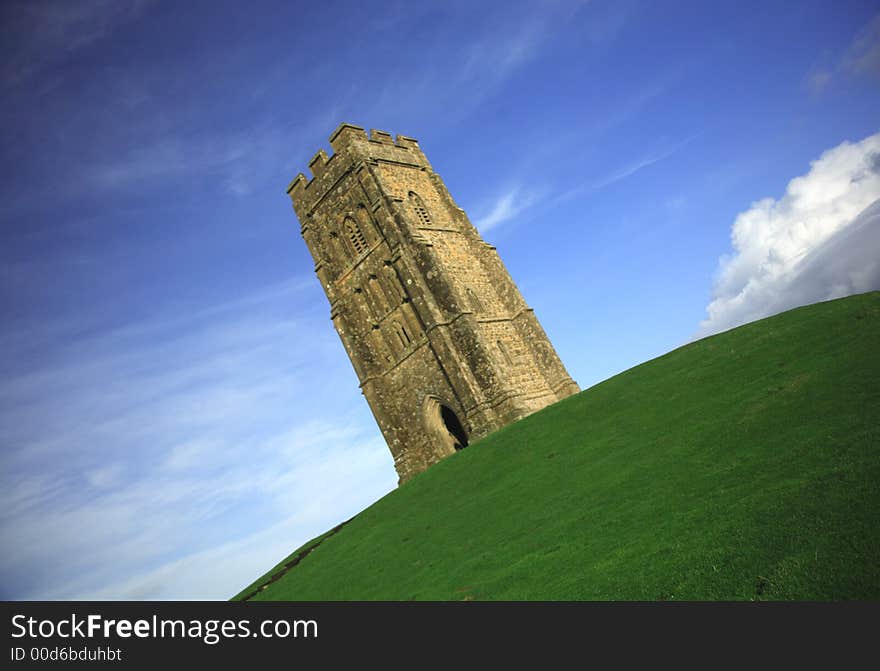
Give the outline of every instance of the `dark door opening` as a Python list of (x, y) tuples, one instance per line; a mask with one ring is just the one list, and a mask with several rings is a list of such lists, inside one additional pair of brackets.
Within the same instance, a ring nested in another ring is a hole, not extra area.
[(455, 413), (449, 408), (441, 404), (441, 417), (448, 432), (454, 441), (453, 446), (455, 450), (460, 450), (468, 446), (467, 435), (461, 423)]

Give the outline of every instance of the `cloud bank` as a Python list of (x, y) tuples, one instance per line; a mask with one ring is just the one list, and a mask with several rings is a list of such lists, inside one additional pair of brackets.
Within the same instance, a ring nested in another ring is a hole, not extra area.
[(734, 253), (721, 259), (719, 274), (713, 289), (713, 297), (707, 308), (708, 318), (700, 323), (699, 337), (712, 334), (798, 306), (880, 288), (880, 132), (855, 143), (846, 142), (828, 151), (811, 164), (810, 172), (790, 181), (783, 197), (778, 200), (767, 198), (757, 202), (735, 219), (731, 234)]

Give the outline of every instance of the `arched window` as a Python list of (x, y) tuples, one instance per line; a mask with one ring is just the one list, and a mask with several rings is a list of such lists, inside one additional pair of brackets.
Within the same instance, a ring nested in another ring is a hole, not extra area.
[(420, 225), (425, 226), (431, 225), (431, 219), (427, 209), (419, 195), (411, 191), (409, 194), (409, 200), (412, 208)]
[(350, 217), (345, 218), (345, 226), (346, 232), (356, 253), (358, 256), (364, 253), (367, 249), (367, 243), (363, 232), (358, 222)]

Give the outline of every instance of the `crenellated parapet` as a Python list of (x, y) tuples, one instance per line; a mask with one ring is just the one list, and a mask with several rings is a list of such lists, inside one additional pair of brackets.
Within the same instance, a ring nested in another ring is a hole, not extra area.
[(343, 176), (362, 162), (391, 162), (431, 170), (431, 166), (415, 139), (401, 135), (394, 137), (386, 131), (371, 129), (369, 137), (363, 128), (352, 124), (341, 123), (328, 139), (333, 152), (330, 156), (321, 148), (308, 163), (311, 178), (300, 172), (287, 186), (287, 192), (301, 221), (305, 220), (318, 204), (339, 181)]

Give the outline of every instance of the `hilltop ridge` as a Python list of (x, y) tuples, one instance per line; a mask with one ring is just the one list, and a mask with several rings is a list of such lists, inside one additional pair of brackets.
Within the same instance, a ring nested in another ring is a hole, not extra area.
[(503, 429), (431, 467), (333, 531), (308, 543), (234, 598), (259, 600), (583, 600), (823, 600), (880, 598), (880, 448), (877, 419), (880, 406), (880, 292), (873, 292), (788, 311), (687, 345), (631, 369)]

